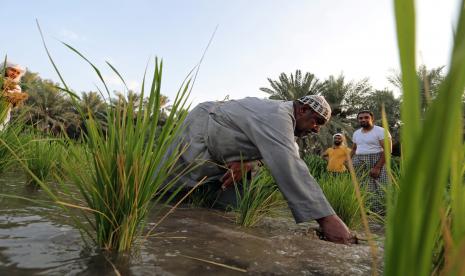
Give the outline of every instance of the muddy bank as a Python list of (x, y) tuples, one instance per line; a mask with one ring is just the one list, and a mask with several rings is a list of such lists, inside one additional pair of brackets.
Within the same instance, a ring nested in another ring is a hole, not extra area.
[(166, 221), (158, 229), (164, 233), (160, 236), (174, 238), (153, 238), (145, 246), (159, 258), (159, 266), (166, 271), (172, 272), (176, 275), (191, 275), (199, 273), (235, 275), (244, 274), (198, 260), (188, 259), (193, 257), (228, 265), (245, 270), (251, 275), (369, 275), (371, 270), (371, 258), (368, 245), (338, 245), (319, 240), (312, 231), (306, 231), (310, 227), (316, 227), (316, 224), (308, 224), (296, 225), (291, 218), (267, 218), (260, 227), (249, 229), (236, 226), (232, 223), (232, 215), (205, 209), (179, 209)]

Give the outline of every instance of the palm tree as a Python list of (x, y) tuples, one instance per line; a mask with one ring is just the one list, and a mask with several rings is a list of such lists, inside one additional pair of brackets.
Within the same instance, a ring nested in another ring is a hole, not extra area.
[(270, 95), (269, 99), (284, 100), (293, 100), (297, 99), (306, 95), (315, 95), (320, 93), (321, 84), (314, 74), (308, 72), (302, 77), (301, 70), (296, 70), (295, 75), (291, 73), (289, 77), (286, 73), (281, 73), (278, 81), (268, 78), (271, 88), (262, 87), (260, 90)]
[(383, 90), (376, 90), (367, 96), (365, 100), (365, 108), (370, 110), (374, 113), (376, 125), (382, 126), (382, 106), (384, 106), (388, 123), (389, 129), (392, 136), (393, 147), (394, 149), (393, 154), (400, 155), (399, 149), (400, 143), (400, 129), (401, 125), (400, 116), (400, 106), (401, 100), (394, 95), (393, 91), (385, 89)]
[(366, 97), (370, 94), (373, 89), (367, 79), (364, 79), (356, 82), (352, 81), (347, 82), (344, 75), (340, 74), (339, 76), (329, 76), (321, 85), (320, 92), (330, 104), (332, 111), (331, 119), (320, 131), (319, 135), (315, 135), (310, 138), (313, 152), (319, 153), (332, 145), (332, 136), (336, 133), (344, 133), (350, 142), (352, 133), (355, 129), (354, 119), (358, 111), (366, 106)]
[(82, 95), (81, 100), (79, 103), (80, 107), (83, 112), (89, 113), (98, 121), (104, 121), (106, 115), (107, 109), (107, 105), (98, 92), (90, 91), (92, 92), (83, 92)]
[(342, 132), (349, 136), (353, 133), (354, 129), (352, 125), (353, 119), (353, 114), (357, 112), (363, 105), (363, 99), (373, 89), (366, 79), (358, 82), (347, 82), (343, 73), (336, 77), (332, 75), (322, 83), (312, 73), (306, 73), (303, 78), (300, 70), (296, 70), (295, 77), (292, 73), (289, 78), (285, 73), (282, 73), (277, 81), (267, 78), (272, 88), (260, 88), (260, 90), (270, 94), (270, 99), (288, 100), (294, 100), (307, 95), (323, 95), (331, 106), (332, 110), (332, 117), (328, 124), (322, 128), (319, 135), (312, 135), (305, 139), (298, 139), (298, 143), (302, 153), (309, 152), (318, 153), (332, 145), (332, 135), (338, 132)]
[(367, 109), (371, 110), (375, 116), (375, 122), (378, 126), (382, 124), (381, 119), (382, 114), (381, 110), (383, 105), (387, 116), (388, 124), (392, 129), (400, 125), (400, 98), (396, 98), (392, 90), (383, 89), (385, 90), (376, 90), (367, 96), (365, 100), (365, 105)]
[[(131, 90), (129, 90), (126, 96), (124, 93), (120, 92), (115, 92), (115, 98), (110, 98), (110, 102), (113, 107), (116, 107), (122, 105), (126, 105), (130, 103), (132, 103), (134, 109), (136, 109), (140, 108), (139, 103), (140, 105), (140, 95), (135, 92)], [(146, 103), (146, 99), (144, 99), (142, 103), (142, 108)]]
[(356, 82), (352, 81), (346, 82), (344, 74), (341, 74), (337, 77), (331, 76), (323, 82), (321, 92), (332, 108), (332, 117), (336, 116), (340, 118), (346, 118), (351, 116), (363, 107), (364, 100), (368, 94), (373, 90), (367, 79)]
[(90, 92), (83, 92), (81, 98), (80, 105), (83, 111), (89, 111), (93, 114), (104, 113), (106, 109), (106, 104), (102, 99), (102, 98), (99, 93), (92, 91)]
[(29, 95), (25, 108), (26, 112), (25, 116), (28, 123), (36, 126), (39, 130), (47, 132), (53, 131), (54, 132), (65, 129), (65, 123), (76, 119), (76, 115), (73, 111), (71, 103), (68, 97), (63, 94), (57, 87), (58, 85), (48, 80), (43, 80), (38, 77), (38, 74), (29, 72), (25, 74), (23, 81), (23, 87)]
[[(437, 67), (429, 70), (425, 65), (421, 65), (417, 70), (417, 76), (421, 97), (421, 110), (423, 115), (431, 100), (435, 99), (437, 95), (440, 85), (443, 81), (445, 77), (444, 71), (444, 66)], [(402, 91), (402, 82), (401, 73), (395, 73), (388, 77), (388, 81)]]
[[(134, 110), (139, 110), (140, 100), (140, 94), (138, 94), (133, 91), (129, 90), (126, 97), (122, 92), (115, 92), (116, 97), (111, 99), (111, 106), (116, 107), (120, 105), (124, 105), (132, 102)], [(167, 96), (160, 94), (160, 108), (161, 112), (159, 113), (158, 124), (163, 126), (168, 116), (167, 113), (171, 110), (171, 106), (169, 104), (168, 106), (169, 100)], [(144, 98), (142, 102), (142, 110), (147, 103), (148, 105), (148, 99)]]

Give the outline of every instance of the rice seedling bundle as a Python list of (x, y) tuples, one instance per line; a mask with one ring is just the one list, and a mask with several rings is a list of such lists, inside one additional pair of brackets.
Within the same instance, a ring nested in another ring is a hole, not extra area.
[[(26, 164), (29, 170), (35, 174), (41, 181), (45, 181), (50, 176), (58, 169), (59, 163), (63, 154), (63, 148), (59, 140), (53, 139), (40, 138), (38, 139), (32, 139), (23, 146), (23, 152), (22, 157)], [(38, 185), (35, 179), (29, 176), (28, 181), (29, 184)]]
[[(362, 210), (357, 200), (353, 183), (349, 174), (338, 174), (340, 175), (333, 174), (320, 178), (318, 182), (326, 197), (338, 216), (344, 221), (349, 228), (356, 229), (361, 226), (362, 220), (361, 214)], [(362, 201), (366, 204), (370, 195), (362, 187), (361, 190)], [(369, 206), (365, 206), (366, 209), (369, 209)]]
[(240, 185), (235, 186), (236, 191), (237, 205), (235, 209), (237, 213), (236, 220), (237, 224), (247, 227), (252, 227), (259, 223), (261, 219), (283, 204), (282, 196), (271, 174), (265, 168), (261, 168), (258, 172), (249, 179), (245, 175), (243, 178)]

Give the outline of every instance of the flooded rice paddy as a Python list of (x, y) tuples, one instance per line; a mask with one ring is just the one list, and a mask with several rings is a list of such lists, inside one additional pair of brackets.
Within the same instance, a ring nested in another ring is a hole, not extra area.
[[(257, 228), (243, 228), (234, 224), (233, 214), (208, 209), (183, 207), (178, 209), (164, 221), (150, 237), (140, 239), (130, 253), (113, 256), (97, 251), (92, 245), (88, 246), (82, 241), (79, 231), (74, 227), (69, 217), (58, 207), (20, 199), (2, 197), (0, 201), (0, 275), (247, 275), (371, 275), (371, 258), (368, 244), (352, 245), (338, 245), (319, 240), (312, 231), (306, 231), (310, 227), (316, 227), (316, 224), (308, 224), (296, 225), (289, 215), (268, 218)], [(0, 177), (0, 193), (25, 197), (37, 200), (46, 200), (46, 195), (42, 191), (26, 188), (24, 175), (19, 172), (10, 172)], [(156, 222), (160, 214), (151, 213), (146, 226), (147, 230)]]

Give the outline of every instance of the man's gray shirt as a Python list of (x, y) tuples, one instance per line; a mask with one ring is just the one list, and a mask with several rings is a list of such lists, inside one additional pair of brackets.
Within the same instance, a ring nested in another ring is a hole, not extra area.
[(225, 102), (204, 102), (195, 107), (188, 115), (184, 123), (184, 129), (181, 135), (182, 144), (188, 147), (182, 154), (177, 165), (185, 166), (195, 164), (202, 164), (181, 179), (182, 184), (192, 187), (206, 175), (209, 179), (219, 179), (225, 172), (224, 165), (229, 162), (240, 161), (262, 160), (270, 170), (280, 190), (287, 201), (297, 223), (303, 222), (335, 214), (316, 181), (310, 174), (308, 168), (295, 149), (294, 131), (295, 125), (293, 102), (289, 101), (264, 100), (256, 98), (247, 98), (239, 100), (232, 100)]

